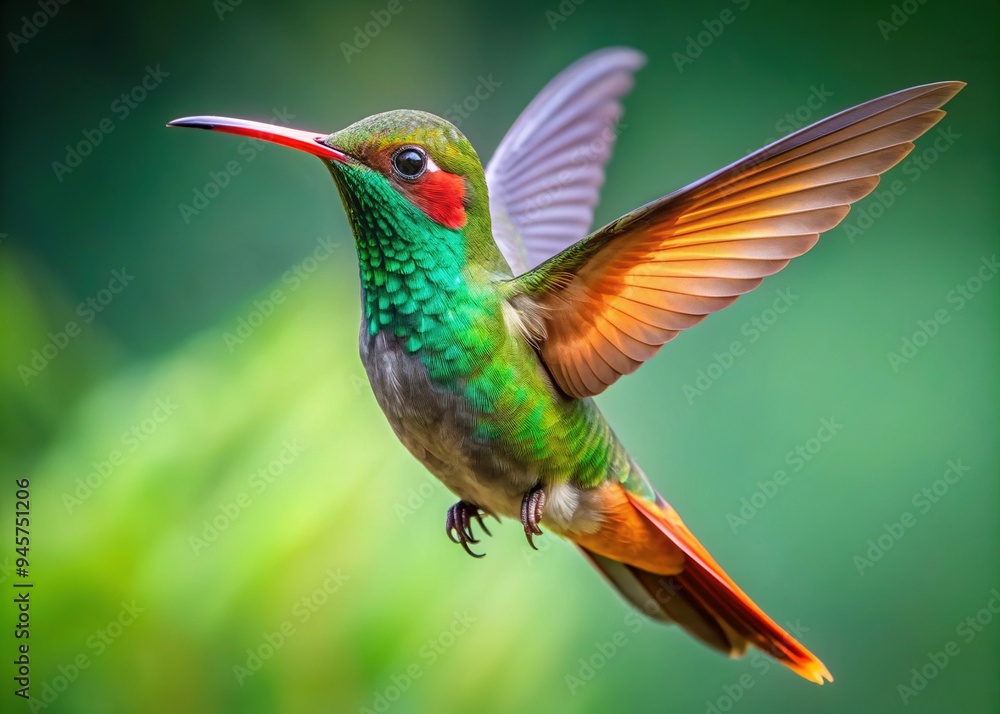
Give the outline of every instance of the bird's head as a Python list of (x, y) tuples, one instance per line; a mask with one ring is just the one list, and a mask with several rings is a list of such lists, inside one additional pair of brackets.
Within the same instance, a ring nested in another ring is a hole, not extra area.
[(472, 145), (457, 128), (445, 120), (423, 111), (397, 110), (374, 115), (329, 135), (251, 121), (213, 116), (188, 117), (171, 121), (168, 126), (201, 128), (265, 140), (304, 151), (322, 159), (334, 176), (359, 248), (373, 248), (381, 242), (434, 242), (438, 248), (461, 254), (460, 260), (474, 262), (491, 271), (503, 272), (508, 270), (492, 238), (488, 196), (482, 165)]

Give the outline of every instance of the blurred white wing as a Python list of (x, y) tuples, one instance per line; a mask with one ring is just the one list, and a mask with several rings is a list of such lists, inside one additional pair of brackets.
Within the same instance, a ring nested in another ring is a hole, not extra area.
[(629, 48), (609, 48), (586, 55), (559, 74), (537, 95), (508, 131), (485, 170), (494, 236), (515, 276), (527, 271), (587, 235), (604, 178), (604, 168), (611, 153), (621, 112), (620, 99), (633, 88), (633, 73), (643, 66), (646, 57)]

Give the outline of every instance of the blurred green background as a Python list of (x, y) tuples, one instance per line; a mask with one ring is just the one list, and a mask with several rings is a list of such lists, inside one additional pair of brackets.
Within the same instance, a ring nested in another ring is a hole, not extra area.
[[(992, 712), (1000, 707), (1000, 568), (998, 564), (998, 282), (996, 278), (998, 169), (996, 2), (813, 3), (779, 2), (627, 3), (598, 0), (527, 3), (407, 2), (358, 54), (343, 49), (389, 2), (243, 2), (65, 4), (17, 0), (4, 6), (2, 209), (0, 221), (0, 465), (3, 711), (65, 712), (713, 712)], [(358, 289), (353, 242), (332, 182), (320, 163), (291, 151), (162, 126), (177, 116), (215, 112), (331, 131), (372, 113), (405, 106), (445, 114), (487, 78), (500, 85), (460, 124), (485, 160), (522, 108), (551, 76), (581, 55), (612, 43), (637, 47), (650, 56), (631, 97), (596, 219), (599, 224), (712, 171), (796, 127), (889, 91), (946, 78), (969, 82), (939, 126), (890, 177), (903, 190), (869, 197), (810, 253), (755, 292), (667, 347), (660, 357), (598, 399), (620, 435), (660, 489), (739, 583), (826, 662), (837, 681), (820, 689), (757, 655), (730, 662), (671, 629), (638, 622), (570, 546), (545, 536), (541, 552), (528, 551), (517, 523), (496, 528), (476, 563), (444, 537), (444, 511), (454, 500), (397, 444), (372, 397), (357, 355)], [(12, 522), (17, 478), (31, 483), (31, 706), (13, 695), (15, 561)], [(736, 18), (717, 37), (707, 34), (725, 8)], [(824, 419), (836, 423), (832, 440), (816, 440)]]

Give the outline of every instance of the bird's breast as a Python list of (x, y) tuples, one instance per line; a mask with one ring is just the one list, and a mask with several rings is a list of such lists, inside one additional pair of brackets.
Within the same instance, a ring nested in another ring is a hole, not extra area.
[(404, 340), (384, 330), (371, 337), (363, 328), (360, 342), (362, 359), (376, 399), (397, 436), (407, 449), (452, 491), (461, 498), (486, 508), (500, 515), (513, 516), (519, 512), (521, 496), (538, 481), (535, 467), (492, 437), (490, 424), (496, 415), (494, 406), (481, 399), (479, 403), (467, 395), (462, 375), (436, 380), (419, 354), (408, 351)]
[(512, 329), (504, 307), (479, 303), (465, 313), (453, 313), (452, 333), (435, 326), (415, 340), (389, 326), (374, 332), (362, 326), (359, 350), (377, 400), (400, 441), (457, 496), (500, 515), (519, 518), (521, 498), (534, 486), (542, 483), (555, 496), (550, 513), (568, 525), (586, 508), (587, 499), (579, 495), (627, 472), (629, 459), (592, 400), (576, 400), (559, 393), (539, 361), (536, 352), (519, 329)]

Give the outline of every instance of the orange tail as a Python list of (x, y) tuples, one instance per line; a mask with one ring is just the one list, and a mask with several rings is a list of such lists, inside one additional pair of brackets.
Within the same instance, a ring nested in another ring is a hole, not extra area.
[[(614, 511), (607, 528), (582, 538), (572, 536), (582, 551), (624, 597), (650, 617), (666, 622), (675, 622), (701, 641), (734, 657), (741, 656), (750, 643), (775, 658), (803, 677), (820, 684), (834, 680), (822, 662), (773, 621), (732, 581), (665, 502), (652, 503), (616, 485), (605, 487), (619, 492), (607, 494), (605, 501)], [(649, 532), (650, 525), (656, 530), (655, 549), (667, 555), (655, 560), (660, 564), (683, 560), (680, 568), (651, 567), (650, 544), (648, 540), (638, 558), (629, 557), (618, 546), (602, 547), (602, 536), (621, 543), (618, 531)]]

